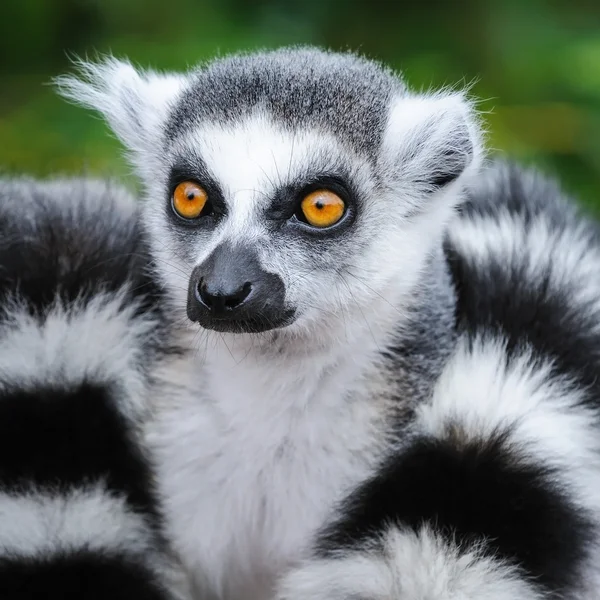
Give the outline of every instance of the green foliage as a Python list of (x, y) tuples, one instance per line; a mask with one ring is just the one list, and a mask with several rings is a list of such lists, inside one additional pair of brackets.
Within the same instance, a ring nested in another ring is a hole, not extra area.
[(480, 107), (486, 114), (490, 145), (499, 152), (536, 165), (559, 176), (566, 187), (588, 205), (600, 210), (600, 6), (596, 0), (572, 0), (568, 4), (550, 0), (415, 0), (411, 1), (371, 0), (4, 0), (0, 5), (0, 165), (10, 171), (40, 174), (90, 172), (129, 177), (119, 146), (99, 119), (58, 99), (49, 85), (50, 78), (69, 69), (68, 54), (90, 55), (107, 52), (128, 56), (138, 64), (167, 69), (182, 69), (226, 52), (293, 44), (318, 44), (337, 49), (354, 49), (384, 61), (402, 71), (411, 85), (418, 87), (473, 84), (473, 94), (482, 99)]

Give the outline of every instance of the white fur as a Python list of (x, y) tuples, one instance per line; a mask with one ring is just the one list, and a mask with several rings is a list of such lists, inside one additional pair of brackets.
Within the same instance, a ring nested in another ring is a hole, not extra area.
[(0, 389), (16, 385), (21, 389), (56, 384), (76, 384), (87, 381), (118, 385), (121, 392), (119, 407), (131, 416), (140, 415), (145, 406), (144, 390), (146, 383), (138, 365), (143, 361), (141, 350), (144, 339), (153, 334), (154, 321), (135, 316), (136, 307), (134, 303), (125, 304), (121, 292), (110, 296), (100, 294), (85, 306), (75, 305), (65, 308), (58, 301), (42, 321), (31, 316), (26, 308), (16, 304), (7, 308), (7, 319), (0, 329)]
[(181, 394), (165, 396), (161, 389), (156, 390), (158, 419), (149, 440), (158, 459), (158, 474), (170, 522), (169, 531), (204, 596), (214, 594), (224, 598), (260, 599), (269, 597), (276, 576), (298, 561), (338, 500), (369, 473), (386, 446), (380, 431), (391, 408), (382, 393), (377, 401), (364, 402), (365, 387), (373, 391), (383, 384), (374, 368), (369, 372), (357, 370), (357, 363), (372, 363), (377, 347), (370, 330), (364, 326), (361, 334), (347, 346), (315, 351), (312, 356), (280, 357), (248, 353), (248, 348), (216, 343), (200, 353), (197, 360), (164, 366), (167, 390), (179, 385)]
[[(449, 166), (447, 161), (463, 160), (466, 167), (461, 176), (461, 185), (480, 170), (484, 153), (482, 141), (482, 135), (473, 105), (463, 93), (439, 92), (435, 94), (399, 96), (393, 100), (390, 107), (387, 125), (383, 141), (383, 149), (380, 160), (384, 168), (395, 177), (398, 191), (406, 190), (406, 186), (417, 188), (413, 194), (413, 208), (419, 211), (421, 195), (431, 190), (422, 187), (423, 173), (430, 175), (442, 172)], [(460, 194), (456, 194), (455, 199), (460, 201)]]
[(353, 598), (366, 598), (373, 600), (540, 600), (544, 597), (525, 581), (516, 569), (493, 559), (481, 555), (477, 548), (465, 549), (444, 542), (428, 528), (423, 528), (417, 533), (399, 530), (393, 527), (384, 534), (382, 541), (383, 549), (375, 547), (359, 552), (344, 554), (331, 559), (307, 562), (284, 578), (277, 596), (279, 600), (347, 600)]
[(148, 525), (140, 515), (133, 512), (128, 508), (125, 499), (109, 493), (102, 483), (85, 488), (78, 488), (66, 494), (37, 490), (24, 494), (0, 493), (0, 556), (36, 557), (42, 555), (48, 556), (64, 551), (83, 549), (129, 553), (135, 555), (151, 550), (152, 537)]
[(56, 85), (63, 96), (79, 104), (99, 111), (106, 117), (111, 127), (130, 152), (133, 160), (151, 170), (151, 166), (146, 164), (141, 158), (142, 152), (146, 160), (155, 153), (157, 140), (162, 137), (162, 127), (169, 109), (182, 92), (186, 77), (173, 73), (165, 74), (150, 70), (142, 71), (133, 67), (129, 62), (110, 57), (102, 62), (95, 63), (83, 61), (77, 61), (82, 79), (66, 76), (56, 78)]
[(236, 234), (260, 220), (256, 210), (268, 206), (279, 187), (294, 181), (301, 175), (315, 172), (326, 172), (339, 166), (342, 156), (345, 164), (350, 163), (367, 180), (370, 176), (350, 149), (343, 148), (335, 137), (322, 131), (306, 130), (294, 133), (287, 130), (259, 109), (250, 117), (230, 126), (219, 126), (208, 123), (177, 142), (170, 152), (184, 156), (196, 153), (201, 156), (213, 176), (221, 185), (228, 204), (234, 211), (228, 220), (228, 225)]

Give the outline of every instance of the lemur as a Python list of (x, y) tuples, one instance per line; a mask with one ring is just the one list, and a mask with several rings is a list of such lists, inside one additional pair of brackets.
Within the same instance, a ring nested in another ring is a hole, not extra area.
[(147, 397), (152, 370), (170, 352), (164, 305), (159, 300), (162, 293), (149, 272), (146, 245), (136, 217), (137, 204), (123, 188), (107, 182), (78, 179), (34, 180), (28, 177), (0, 180), (0, 599), (5, 600), (189, 600), (185, 574), (164, 533), (148, 448), (144, 444), (142, 425), (150, 413)]
[(600, 448), (600, 252), (598, 228), (551, 180), (512, 165), (485, 159), (482, 128), (474, 103), (461, 91), (413, 92), (395, 72), (361, 56), (309, 48), (284, 49), (223, 57), (181, 74), (142, 70), (116, 58), (81, 63), (79, 75), (58, 79), (63, 96), (101, 112), (126, 148), (145, 190), (140, 222), (147, 231), (159, 284), (164, 290), (186, 352), (163, 362), (150, 400), (155, 413), (144, 432), (153, 456), (169, 535), (193, 580), (197, 597), (206, 600), (490, 600), (595, 599), (599, 598)]

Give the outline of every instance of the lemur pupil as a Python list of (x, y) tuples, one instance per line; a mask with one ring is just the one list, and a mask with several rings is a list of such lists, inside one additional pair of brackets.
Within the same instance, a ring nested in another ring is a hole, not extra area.
[(316, 208), (320, 210), (324, 208), (324, 204), (320, 201), (318, 201), (315, 205)]
[(188, 200), (190, 200), (191, 201), (195, 199), (195, 194), (192, 192), (190, 192), (187, 196)]

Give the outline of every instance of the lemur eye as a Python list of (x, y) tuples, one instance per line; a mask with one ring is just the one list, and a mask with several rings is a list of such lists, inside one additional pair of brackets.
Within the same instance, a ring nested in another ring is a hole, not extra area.
[(192, 181), (186, 181), (177, 185), (173, 193), (172, 202), (173, 208), (178, 215), (186, 219), (194, 219), (200, 216), (207, 203), (208, 195), (204, 188), (198, 184)]
[(324, 228), (332, 226), (338, 222), (344, 214), (346, 206), (344, 201), (338, 195), (331, 191), (326, 189), (320, 189), (309, 194), (302, 200), (301, 205), (302, 215), (308, 224), (318, 228)]

